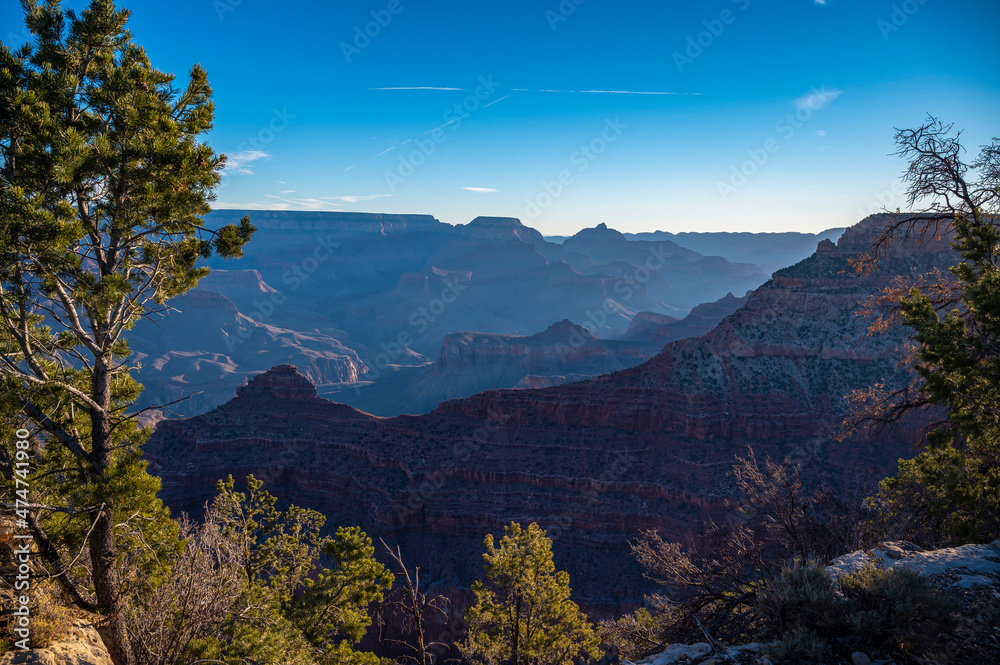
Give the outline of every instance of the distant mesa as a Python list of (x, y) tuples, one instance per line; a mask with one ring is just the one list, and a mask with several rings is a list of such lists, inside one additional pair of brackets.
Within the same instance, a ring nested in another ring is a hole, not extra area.
[(458, 227), (471, 238), (485, 239), (518, 240), (530, 244), (544, 244), (545, 240), (541, 233), (534, 229), (524, 226), (519, 219), (511, 217), (497, 217), (479, 216), (466, 225)]
[(666, 315), (654, 312), (638, 312), (632, 321), (624, 339), (636, 341), (643, 340), (664, 343), (692, 337), (699, 337), (708, 333), (728, 316), (736, 312), (747, 301), (746, 297), (737, 297), (729, 293), (715, 302), (702, 304), (692, 309), (689, 315), (682, 320)]
[(681, 319), (671, 316), (654, 312), (639, 312), (634, 317), (625, 336), (630, 337), (640, 335), (644, 335), (655, 332), (663, 326), (679, 323)]
[(296, 211), (292, 216), (285, 211), (251, 210), (213, 210), (211, 218), (212, 223), (219, 225), (236, 222), (244, 216), (250, 216), (253, 224), (259, 229), (277, 230), (334, 231), (357, 233), (396, 234), (406, 232), (447, 230), (453, 227), (437, 220), (433, 215), (347, 212), (307, 211)]
[(208, 310), (214, 313), (234, 316), (238, 313), (235, 304), (229, 299), (217, 291), (205, 289), (196, 289), (177, 297), (173, 302), (174, 306), (181, 312), (193, 310)]

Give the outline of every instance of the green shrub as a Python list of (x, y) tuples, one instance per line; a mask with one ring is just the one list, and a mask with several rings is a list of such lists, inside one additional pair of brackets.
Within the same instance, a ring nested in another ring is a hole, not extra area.
[(789, 566), (758, 593), (756, 612), (761, 629), (760, 638), (773, 641), (768, 653), (774, 663), (807, 663), (825, 665), (849, 658), (852, 651), (861, 650), (877, 657), (896, 657), (926, 653), (939, 645), (941, 633), (954, 627), (953, 608), (951, 601), (937, 593), (926, 579), (914, 571), (901, 567), (886, 569), (869, 566), (839, 578), (840, 594), (820, 563), (810, 561)]
[(775, 663), (784, 663), (800, 665), (830, 665), (836, 662), (832, 648), (814, 632), (801, 629), (797, 629), (769, 645), (765, 650), (767, 657)]
[(778, 577), (762, 589), (758, 595), (756, 611), (765, 628), (765, 637), (780, 637), (804, 631), (816, 631), (822, 636), (830, 635), (843, 628), (845, 615), (844, 600), (837, 595), (833, 582), (825, 572), (823, 566), (814, 560), (784, 568)]
[(852, 634), (861, 642), (856, 645), (912, 653), (920, 653), (934, 646), (941, 632), (954, 628), (953, 607), (950, 601), (936, 592), (927, 580), (916, 572), (904, 567), (885, 569), (869, 566), (840, 578), (839, 583), (844, 596), (852, 604)]

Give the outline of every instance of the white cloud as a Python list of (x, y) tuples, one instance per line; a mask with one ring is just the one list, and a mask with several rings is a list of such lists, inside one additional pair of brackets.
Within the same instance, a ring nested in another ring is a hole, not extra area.
[(261, 202), (244, 202), (240, 203), (224, 202), (215, 202), (210, 205), (214, 209), (224, 210), (231, 209), (241, 210), (245, 209), (254, 210), (288, 210), (292, 208), (288, 203)]
[(814, 0), (815, 4), (819, 5), (823, 5), (827, 4), (827, 0)]
[(342, 173), (344, 173), (369, 162), (395, 149), (397, 146), (394, 145), (367, 159), (361, 162), (352, 165), (342, 170)]
[(281, 203), (272, 202), (235, 204), (231, 203), (220, 203), (215, 207), (224, 208), (252, 208), (282, 210), (321, 210), (333, 208), (341, 208), (343, 203), (359, 203), (390, 196), (389, 194), (369, 195), (328, 196), (293, 199), (269, 194), (265, 197)]
[(620, 94), (643, 95), (675, 95), (680, 94), (675, 92), (645, 91), (635, 91), (613, 90), (581, 90), (580, 93), (589, 94)]
[(261, 159), (269, 159), (271, 155), (269, 153), (259, 150), (248, 150), (234, 153), (228, 154), (224, 172), (229, 173), (234, 173), (238, 175), (253, 175), (252, 164)]
[(508, 98), (509, 96), (510, 95), (505, 95), (505, 96), (498, 99), (494, 101), (484, 105), (483, 108), (487, 108)]
[(294, 193), (298, 190), (281, 190), (279, 193), (283, 195), (292, 194), (290, 193)]
[(823, 129), (819, 130), (818, 129), (815, 133), (816, 136), (822, 137), (826, 137), (827, 135), (827, 130)]
[(430, 134), (437, 131), (449, 126), (450, 125), (460, 121), (463, 118), (456, 118), (430, 130), (423, 132), (423, 134)]
[(472, 192), (477, 193), (495, 193), (500, 192), (500, 190), (491, 188), (473, 187), (462, 187), (461, 189)]
[(348, 203), (355, 203), (373, 200), (391, 196), (388, 194), (380, 194), (376, 195), (353, 195), (329, 197), (319, 197), (320, 200), (327, 201), (340, 201)]
[(463, 88), (447, 87), (423, 86), (403, 86), (399, 87), (389, 87), (369, 88), (369, 90), (389, 91), (392, 90), (425, 90), (448, 91), (463, 91)]
[(823, 108), (839, 97), (842, 94), (843, 90), (821, 88), (820, 90), (814, 90), (810, 93), (795, 100), (794, 104), (799, 109), (815, 111)]
[(325, 206), (339, 207), (340, 204), (323, 201), (315, 198), (293, 199), (289, 199), (272, 195), (265, 195), (266, 197), (274, 199), (306, 209)]

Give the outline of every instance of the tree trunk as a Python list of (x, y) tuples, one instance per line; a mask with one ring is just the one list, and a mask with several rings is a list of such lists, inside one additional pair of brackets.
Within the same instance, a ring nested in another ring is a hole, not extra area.
[(90, 556), (95, 590), (102, 617), (97, 629), (114, 665), (133, 665), (134, 661), (132, 656), (129, 639), (123, 614), (123, 604), (121, 596), (121, 584), (115, 568), (116, 553), (114, 541), (114, 520), (109, 509), (100, 513), (96, 518), (90, 540)]
[(518, 594), (515, 607), (515, 617), (513, 633), (512, 661), (513, 665), (520, 665), (519, 643), (520, 633), (521, 603), (521, 598)]
[[(102, 619), (97, 629), (115, 665), (133, 665), (134, 661), (123, 613), (124, 606), (121, 595), (121, 583), (116, 566), (116, 554), (113, 505), (109, 505), (92, 518), (92, 529), (89, 545), (93, 581)], [(92, 445), (90, 456), (92, 472), (97, 483), (101, 483), (111, 466), (111, 375), (109, 371), (110, 359), (98, 358), (95, 363), (92, 384), (92, 394), (94, 399), (103, 409), (91, 409)]]

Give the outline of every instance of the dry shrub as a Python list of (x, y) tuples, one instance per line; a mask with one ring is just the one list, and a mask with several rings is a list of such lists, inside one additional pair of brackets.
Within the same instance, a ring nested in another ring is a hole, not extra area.
[(65, 637), (68, 633), (77, 612), (68, 607), (57, 584), (51, 581), (45, 581), (35, 586), (32, 596), (33, 605), (31, 626), (32, 646), (36, 648), (44, 648)]
[(238, 607), (243, 581), (244, 557), (238, 543), (224, 534), (211, 507), (206, 514), (204, 524), (196, 524), (184, 516), (179, 520), (181, 537), (185, 539), (185, 546), (172, 565), (170, 575), (149, 595), (129, 608), (130, 635), (137, 662), (146, 665), (173, 665), (183, 659), (194, 642), (212, 635), (228, 622), (238, 620), (242, 608)]
[(709, 540), (712, 544), (701, 551), (688, 552), (679, 544), (666, 541), (655, 531), (644, 532), (642, 538), (632, 545), (633, 553), (645, 570), (646, 578), (662, 586), (663, 592), (647, 595), (648, 608), (614, 621), (604, 622), (601, 626), (603, 638), (627, 657), (635, 659), (661, 651), (666, 644), (674, 642), (700, 642), (706, 639), (705, 633), (729, 643), (752, 639), (755, 634), (754, 606), (757, 592), (763, 580), (770, 579), (779, 569), (769, 564), (759, 542), (743, 524), (713, 525)]
[(21, 639), (13, 633), (16, 619), (7, 613), (6, 608), (14, 609), (19, 606), (18, 597), (26, 594), (30, 599), (30, 647), (35, 648), (45, 648), (65, 637), (69, 630), (77, 612), (69, 608), (61, 596), (58, 586), (50, 580), (34, 580), (29, 591), (16, 591), (11, 588), (0, 589), (0, 602), (5, 609), (4, 613), (0, 618), (0, 654), (6, 649), (12, 649), (15, 642)]
[(858, 476), (844, 481), (837, 487), (821, 483), (808, 484), (802, 477), (801, 465), (787, 460), (780, 464), (768, 458), (760, 465), (751, 448), (746, 458), (738, 458), (732, 469), (732, 474), (741, 496), (735, 507), (746, 523), (764, 541), (770, 560), (780, 562), (796, 559), (804, 560), (813, 558), (829, 560), (845, 553), (872, 546), (892, 535), (890, 526), (885, 523), (882, 507), (868, 500), (877, 489), (877, 480), (873, 477)]
[(835, 658), (831, 646), (818, 637), (815, 632), (801, 629), (797, 629), (767, 647), (766, 652), (770, 660), (777, 664), (802, 665), (827, 665), (838, 662)]

